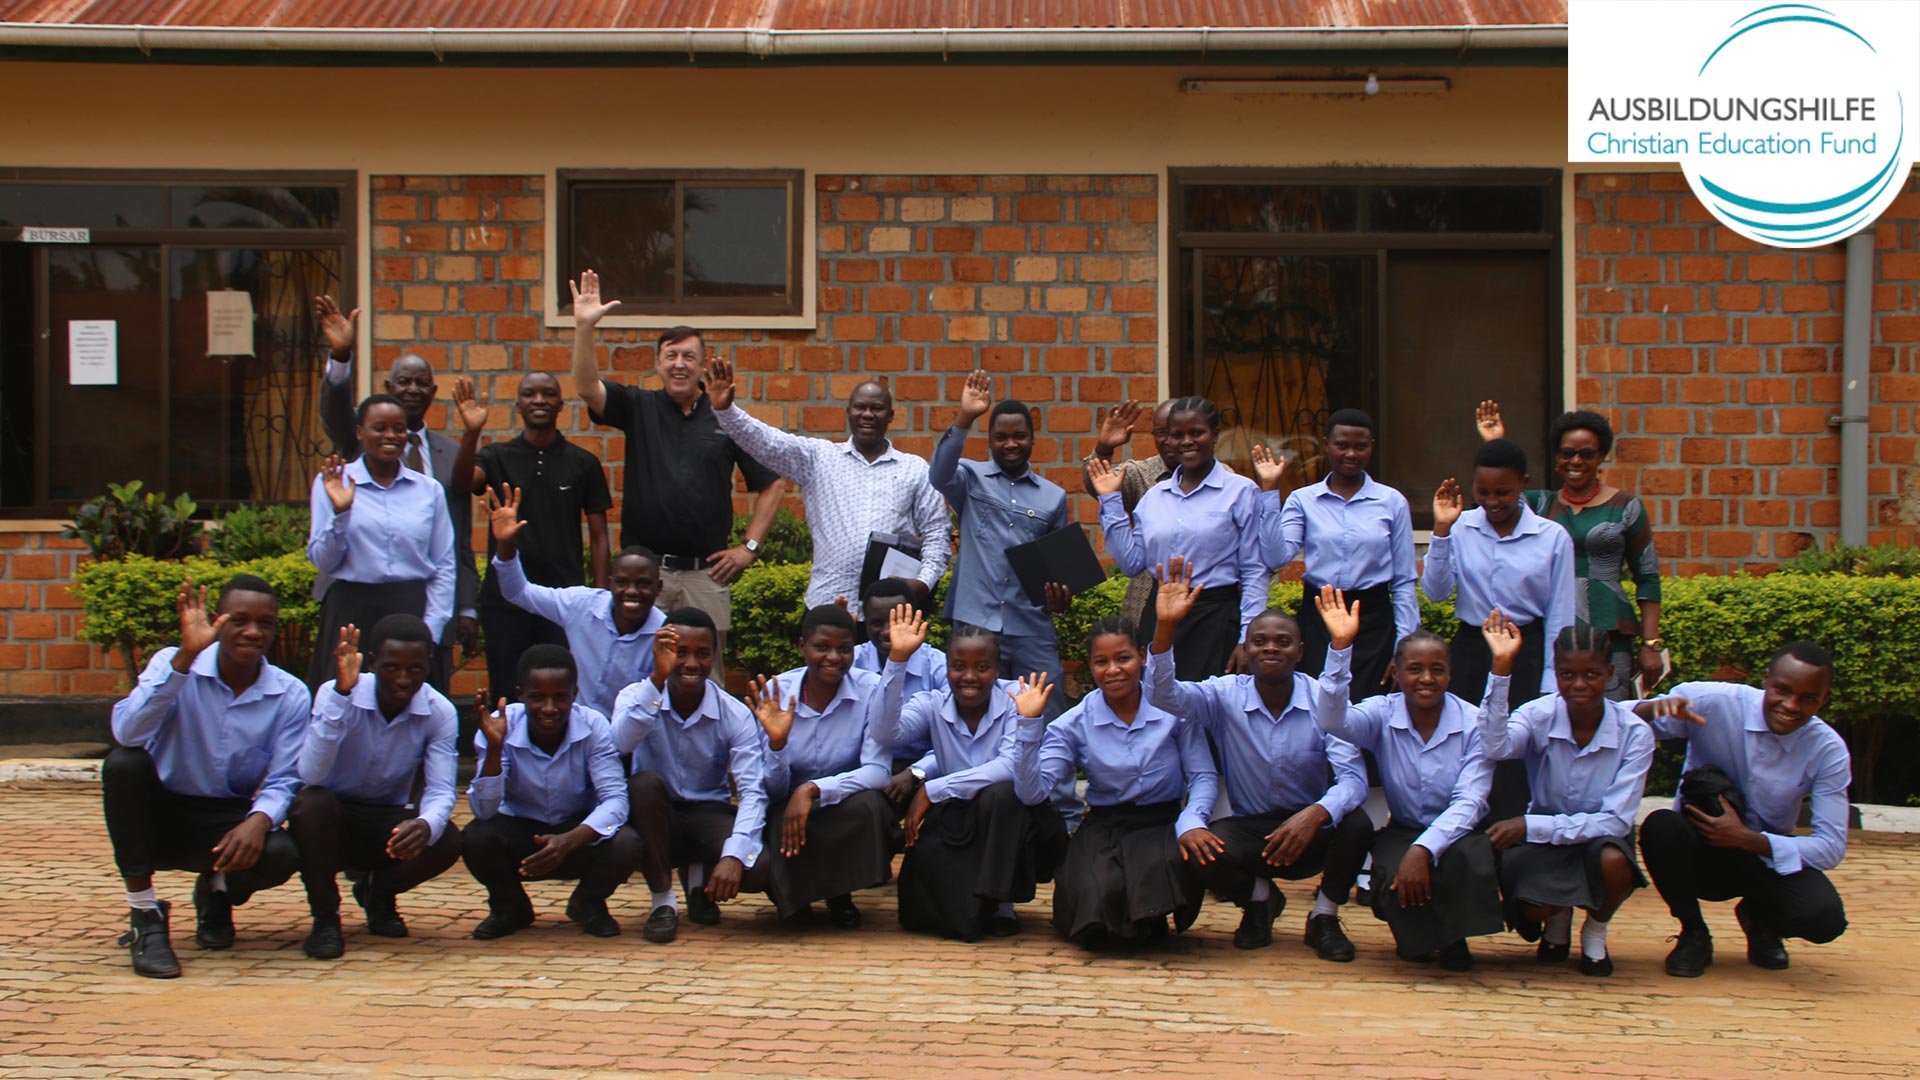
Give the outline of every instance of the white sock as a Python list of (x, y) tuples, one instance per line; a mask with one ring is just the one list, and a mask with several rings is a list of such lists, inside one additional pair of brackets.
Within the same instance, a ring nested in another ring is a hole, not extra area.
[(216, 892), (224, 892), (228, 891), (228, 887), (226, 875), (221, 872), (216, 872), (211, 875), (210, 882), (210, 888)]
[(699, 864), (688, 867), (686, 877), (686, 885), (689, 890), (697, 889), (704, 885), (706, 873), (706, 868), (704, 864)]
[(1310, 917), (1329, 915), (1337, 915), (1340, 906), (1322, 892), (1316, 891), (1314, 904)]
[(1598, 919), (1592, 912), (1588, 912), (1581, 928), (1581, 949), (1583, 956), (1596, 960), (1603, 959), (1608, 956), (1606, 941), (1607, 934), (1610, 923), (1605, 920)]
[(1271, 884), (1267, 879), (1257, 878), (1252, 888), (1249, 900), (1250, 903), (1258, 903), (1266, 901), (1271, 895), (1272, 891)]
[(652, 892), (651, 909), (656, 909), (664, 907), (678, 911), (678, 906), (675, 893), (670, 886), (665, 892)]
[(1543, 929), (1543, 940), (1553, 945), (1565, 945), (1570, 943), (1572, 913), (1571, 909), (1560, 909), (1545, 921)]
[(1016, 918), (1014, 906), (1011, 902), (999, 904), (992, 915), (996, 918), (1004, 918), (1011, 919)]
[(143, 891), (126, 891), (127, 901), (131, 909), (137, 910), (158, 911), (159, 907), (155, 891), (151, 886)]

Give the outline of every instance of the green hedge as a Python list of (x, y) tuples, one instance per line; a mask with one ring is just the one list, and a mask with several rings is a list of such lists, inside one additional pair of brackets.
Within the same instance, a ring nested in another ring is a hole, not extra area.
[(320, 607), (311, 595), (316, 572), (303, 553), (288, 554), (227, 564), (203, 556), (176, 561), (133, 556), (121, 561), (101, 560), (85, 564), (77, 574), (72, 588), (87, 614), (78, 636), (107, 648), (120, 650), (130, 678), (135, 677), (150, 651), (177, 643), (179, 634), (176, 598), (182, 583), (189, 578), (208, 588), (210, 598), (232, 576), (254, 573), (273, 585), (281, 600), (280, 630), (271, 655), (275, 664), (303, 676), (310, 658)]

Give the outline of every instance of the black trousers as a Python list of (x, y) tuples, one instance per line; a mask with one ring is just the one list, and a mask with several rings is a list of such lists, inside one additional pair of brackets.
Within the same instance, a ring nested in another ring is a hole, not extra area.
[[(512, 605), (482, 605), (479, 609), (479, 620), (483, 628), (488, 680), (488, 697), (491, 702), (503, 697), (511, 703), (517, 701), (517, 664), (526, 650), (536, 644), (555, 644), (567, 648), (568, 641), (564, 628), (538, 615)], [(463, 751), (472, 745), (474, 719), (462, 708), (461, 744)]]
[(1721, 901), (1743, 897), (1762, 923), (1781, 936), (1803, 938), (1819, 944), (1837, 939), (1847, 927), (1843, 902), (1832, 882), (1819, 869), (1805, 868), (1793, 874), (1779, 875), (1754, 853), (1705, 845), (1689, 822), (1679, 813), (1665, 809), (1653, 812), (1640, 827), (1640, 842), (1646, 868), (1671, 913), (1685, 926), (1702, 923), (1700, 900)]
[(1209, 827), (1226, 844), (1226, 851), (1208, 864), (1195, 864), (1193, 872), (1203, 886), (1220, 897), (1243, 907), (1248, 901), (1257, 880), (1299, 880), (1323, 873), (1320, 891), (1337, 902), (1345, 902), (1372, 846), (1373, 828), (1364, 811), (1356, 808), (1336, 826), (1320, 829), (1299, 858), (1289, 865), (1276, 868), (1263, 858), (1267, 837), (1295, 812), (1285, 810), (1264, 814), (1236, 816), (1217, 820)]
[[(673, 868), (681, 866), (710, 867), (719, 860), (735, 825), (736, 809), (730, 802), (674, 800), (665, 779), (652, 770), (633, 774), (628, 783), (630, 806), (628, 829), (635, 833), (639, 844), (637, 866), (652, 891), (664, 892), (671, 888)], [(768, 860), (762, 857), (742, 874), (741, 892), (765, 891)]]
[[(492, 817), (471, 821), (461, 835), (462, 856), (470, 873), (487, 890), (490, 909), (503, 910), (528, 903), (519, 865), (540, 846), (534, 837), (565, 833), (581, 823), (550, 823), (498, 813)], [(623, 826), (605, 840), (579, 848), (562, 861), (555, 871), (539, 880), (578, 880), (575, 897), (604, 901), (632, 875), (640, 857), (640, 839), (630, 826)]]
[[(1479, 625), (1461, 621), (1450, 645), (1451, 693), (1476, 706), (1482, 701), (1491, 671), (1491, 652)], [(1540, 686), (1544, 669), (1544, 625), (1538, 621), (1521, 627), (1522, 647), (1514, 662), (1510, 682), (1509, 703), (1510, 709), (1541, 696)], [(1525, 763), (1519, 759), (1495, 763), (1485, 822), (1490, 823), (1525, 814), (1531, 798)]]
[(367, 890), (376, 895), (395, 896), (447, 871), (458, 859), (461, 849), (460, 830), (449, 822), (439, 838), (410, 860), (394, 860), (387, 852), (387, 842), (394, 827), (418, 815), (407, 806), (374, 805), (342, 800), (326, 787), (307, 786), (295, 797), (288, 817), (289, 829), (300, 851), (300, 871), (312, 914), (317, 918), (337, 916), (340, 904), (337, 875), (342, 869), (367, 872)]
[[(124, 878), (150, 877), (157, 869), (210, 873), (215, 857), (210, 849), (251, 813), (251, 801), (179, 795), (162, 786), (153, 758), (144, 749), (119, 747), (110, 752), (101, 767), (103, 812), (118, 871)], [(235, 904), (244, 903), (253, 893), (282, 884), (297, 870), (299, 858), (294, 841), (284, 830), (270, 829), (255, 864), (246, 870), (226, 871), (229, 897)]]

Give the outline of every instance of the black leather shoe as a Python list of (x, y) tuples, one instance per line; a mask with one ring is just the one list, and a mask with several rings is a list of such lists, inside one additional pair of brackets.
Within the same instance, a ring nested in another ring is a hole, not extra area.
[(1696, 927), (1683, 926), (1677, 937), (1677, 942), (1665, 961), (1665, 970), (1670, 976), (1689, 978), (1701, 976), (1713, 961), (1713, 948), (1711, 934), (1703, 924)]
[(339, 919), (336, 915), (328, 918), (316, 918), (309, 934), (303, 943), (303, 951), (309, 958), (325, 960), (338, 958), (344, 954), (344, 940)]
[(1597, 977), (1607, 977), (1613, 974), (1614, 966), (1610, 956), (1595, 959), (1582, 954), (1577, 965), (1579, 972), (1583, 975)]
[(674, 908), (663, 905), (653, 909), (643, 928), (643, 938), (650, 942), (662, 944), (669, 943), (676, 939), (679, 922), (679, 912)]
[(170, 903), (161, 900), (158, 910), (129, 909), (130, 928), (119, 940), (119, 945), (131, 947), (132, 966), (137, 975), (152, 978), (177, 978), (182, 972), (170, 940), (169, 923)]
[(1446, 971), (1463, 972), (1471, 970), (1473, 966), (1473, 956), (1466, 941), (1462, 939), (1442, 947), (1437, 953), (1438, 964)]
[(1790, 959), (1781, 936), (1765, 926), (1758, 914), (1749, 910), (1747, 901), (1743, 900), (1735, 908), (1736, 917), (1747, 938), (1747, 954), (1749, 962), (1755, 966), (1768, 970), (1785, 970), (1789, 967)]
[(203, 950), (223, 950), (232, 946), (235, 934), (232, 916), (232, 904), (227, 892), (212, 889), (212, 875), (203, 873), (197, 877), (193, 893), (196, 916), (195, 944)]
[(1320, 959), (1331, 962), (1344, 963), (1354, 961), (1356, 954), (1355, 948), (1346, 934), (1336, 914), (1311, 915), (1307, 921), (1304, 937), (1305, 943), (1314, 950)]
[(687, 918), (697, 924), (710, 926), (719, 924), (720, 919), (720, 911), (717, 903), (708, 896), (704, 888), (689, 887), (685, 890), (687, 897)]
[(530, 903), (525, 902), (504, 908), (494, 908), (490, 905), (489, 914), (470, 932), (473, 939), (492, 940), (510, 935), (533, 924), (534, 914)]
[(1260, 949), (1271, 945), (1273, 939), (1272, 925), (1279, 914), (1270, 894), (1268, 900), (1250, 901), (1244, 905), (1242, 919), (1233, 936), (1233, 947), (1244, 950)]
[(1544, 964), (1553, 964), (1564, 963), (1569, 959), (1571, 952), (1570, 943), (1552, 943), (1542, 939), (1538, 944), (1536, 950), (1536, 962)]
[(844, 929), (852, 929), (861, 926), (862, 916), (849, 893), (837, 897), (829, 898), (826, 902), (830, 921), (833, 926)]
[(1006, 915), (991, 915), (987, 921), (987, 932), (990, 936), (1003, 938), (1018, 935), (1020, 928), (1020, 922), (1016, 916)]
[(580, 925), (583, 933), (602, 938), (619, 936), (621, 929), (610, 913), (604, 900), (588, 899), (577, 895), (570, 899), (566, 909), (566, 916)]
[(408, 936), (407, 925), (397, 911), (396, 898), (374, 890), (368, 881), (364, 880), (353, 885), (352, 896), (365, 913), (367, 929), (372, 935), (389, 938), (404, 938)]

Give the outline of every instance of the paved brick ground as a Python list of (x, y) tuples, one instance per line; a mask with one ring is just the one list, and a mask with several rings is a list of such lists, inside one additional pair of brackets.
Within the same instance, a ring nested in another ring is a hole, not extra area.
[[(640, 902), (615, 905), (631, 933), (612, 942), (584, 938), (558, 916), (566, 885), (536, 885), (537, 928), (495, 943), (469, 941), (479, 893), (461, 868), (402, 900), (415, 936), (399, 942), (368, 938), (351, 918), (348, 956), (326, 965), (300, 955), (305, 909), (296, 882), (241, 909), (239, 944), (230, 953), (199, 953), (178, 933), (186, 976), (169, 984), (134, 978), (113, 940), (126, 923), (92, 787), (72, 784), (0, 785), (0, 1075), (29, 1077), (472, 1076), (754, 1075), (937, 1076), (1122, 1073), (1233, 1075), (1486, 1076), (1911, 1076), (1920, 1057), (1920, 914), (1920, 838), (1859, 833), (1839, 878), (1853, 926), (1835, 945), (1795, 947), (1791, 972), (1766, 974), (1745, 964), (1729, 906), (1711, 910), (1722, 961), (1701, 981), (1670, 980), (1658, 972), (1670, 927), (1654, 895), (1641, 894), (1620, 915), (1611, 943), (1621, 971), (1607, 982), (1536, 967), (1518, 939), (1482, 940), (1474, 973), (1454, 976), (1393, 961), (1385, 928), (1366, 916), (1349, 921), (1362, 957), (1350, 966), (1319, 964), (1297, 942), (1306, 889), (1290, 886), (1285, 941), (1254, 955), (1231, 949), (1232, 908), (1209, 906), (1190, 935), (1141, 954), (1090, 956), (1060, 942), (1043, 926), (1045, 900), (1027, 910), (1028, 931), (1011, 941), (965, 946), (898, 932), (889, 889), (862, 897), (868, 925), (856, 932), (786, 930), (761, 902), (732, 905), (719, 928), (688, 927), (674, 946), (651, 946), (639, 938)], [(161, 892), (190, 912), (188, 877), (168, 873)]]

